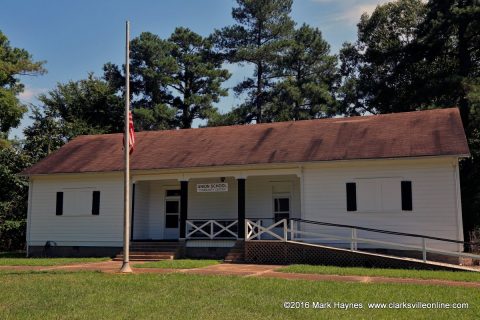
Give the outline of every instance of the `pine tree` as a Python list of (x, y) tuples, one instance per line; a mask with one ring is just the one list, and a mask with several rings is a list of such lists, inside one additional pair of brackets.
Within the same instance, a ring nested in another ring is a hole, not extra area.
[(254, 120), (258, 123), (272, 120), (264, 118), (263, 113), (267, 104), (272, 101), (272, 90), (276, 81), (280, 75), (276, 73), (278, 61), (282, 52), (286, 47), (294, 28), (294, 23), (290, 16), (292, 0), (237, 0), (237, 7), (233, 8), (232, 15), (237, 24), (216, 31), (213, 36), (219, 49), (230, 63), (237, 63), (250, 65), (254, 67), (253, 75), (236, 85), (234, 89), (236, 94), (246, 96), (246, 102), (238, 107), (243, 110), (233, 112), (233, 114), (245, 115), (243, 119), (238, 119), (234, 122), (248, 123)]

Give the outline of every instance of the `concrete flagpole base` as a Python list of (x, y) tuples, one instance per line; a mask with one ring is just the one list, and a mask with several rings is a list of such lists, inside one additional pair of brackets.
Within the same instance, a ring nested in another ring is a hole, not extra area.
[(130, 266), (130, 265), (128, 261), (126, 262), (124, 261), (120, 270), (121, 273), (132, 273), (133, 271)]

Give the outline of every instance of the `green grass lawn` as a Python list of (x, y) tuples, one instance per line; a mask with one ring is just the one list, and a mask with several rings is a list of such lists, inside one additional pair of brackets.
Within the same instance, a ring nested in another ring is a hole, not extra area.
[(278, 269), (277, 271), (293, 273), (323, 274), (342, 275), (376, 276), (392, 277), (399, 278), (437, 279), (459, 281), (465, 281), (476, 282), (480, 281), (480, 272), (439, 271), (419, 270), (397, 269), (362, 268), (356, 267), (341, 267), (325, 266), (303, 265), (291, 265)]
[(93, 262), (106, 261), (111, 259), (107, 257), (101, 258), (26, 258), (24, 253), (16, 252), (14, 253), (0, 253), (0, 266), (54, 266), (59, 265), (79, 263), (86, 262)]
[[(473, 319), (477, 319), (480, 312), (480, 289), (458, 287), (360, 283), (330, 282), (225, 276), (208, 276), (185, 274), (107, 274), (96, 272), (10, 272), (2, 271), (0, 275), (0, 314), (2, 319), (271, 319)], [(367, 303), (390, 303), (393, 302), (456, 302), (469, 304), (469, 309), (369, 309)], [(362, 309), (341, 309), (337, 308), (319, 309), (287, 309), (283, 307), (285, 301), (322, 302), (360, 303), (364, 305)]]
[(141, 264), (135, 264), (134, 267), (137, 268), (156, 268), (179, 269), (186, 269), (206, 267), (211, 265), (215, 265), (221, 262), (217, 260), (207, 260), (201, 259), (203, 260), (187, 259), (178, 259), (176, 260), (165, 260), (161, 261), (149, 262)]

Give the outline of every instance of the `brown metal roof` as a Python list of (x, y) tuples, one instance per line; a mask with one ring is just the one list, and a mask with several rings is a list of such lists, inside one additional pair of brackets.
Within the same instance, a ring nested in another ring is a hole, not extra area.
[[(131, 157), (131, 170), (137, 170), (183, 168), (234, 165), (304, 162), (319, 161), (411, 157), (450, 155), (459, 156), (468, 156), (469, 151), (458, 108), (356, 117), (312, 120), (251, 125), (175, 130), (137, 132), (135, 150)], [(61, 173), (104, 172), (123, 170), (122, 134), (82, 135), (74, 139), (52, 154), (26, 170), (22, 174), (27, 175)]]

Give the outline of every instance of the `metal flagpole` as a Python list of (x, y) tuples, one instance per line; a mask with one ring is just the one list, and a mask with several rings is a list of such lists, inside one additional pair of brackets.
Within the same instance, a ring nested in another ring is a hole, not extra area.
[(129, 125), (129, 102), (130, 98), (129, 96), (130, 92), (129, 83), (129, 33), (129, 21), (126, 21), (126, 40), (125, 73), (125, 121), (124, 144), (125, 167), (124, 180), (124, 228), (123, 251), (123, 263), (120, 272), (128, 273), (132, 272), (129, 262), (130, 220), (129, 204), (130, 180), (130, 171), (129, 154), (130, 148)]

